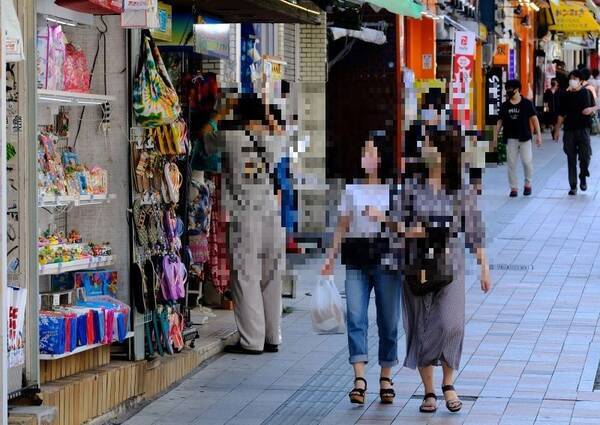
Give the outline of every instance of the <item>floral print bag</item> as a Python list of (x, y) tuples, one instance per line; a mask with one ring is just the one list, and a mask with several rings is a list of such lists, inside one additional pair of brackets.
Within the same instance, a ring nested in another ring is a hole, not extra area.
[(138, 69), (133, 88), (133, 109), (137, 121), (142, 127), (152, 128), (171, 123), (178, 119), (181, 109), (178, 96), (167, 72), (158, 50), (148, 30), (143, 30), (142, 39)]

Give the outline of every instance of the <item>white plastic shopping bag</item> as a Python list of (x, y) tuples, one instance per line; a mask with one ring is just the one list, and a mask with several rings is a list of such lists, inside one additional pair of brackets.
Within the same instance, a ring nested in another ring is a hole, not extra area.
[(24, 60), (23, 45), (23, 39), (20, 24), (16, 10), (14, 6), (13, 0), (1, 0), (3, 5), (4, 14), (0, 20), (0, 26), (5, 32), (5, 53), (7, 62), (18, 62)]
[(344, 333), (346, 330), (346, 323), (344, 303), (336, 287), (332, 276), (320, 276), (313, 293), (311, 313), (312, 323), (314, 331), (320, 334), (333, 334)]

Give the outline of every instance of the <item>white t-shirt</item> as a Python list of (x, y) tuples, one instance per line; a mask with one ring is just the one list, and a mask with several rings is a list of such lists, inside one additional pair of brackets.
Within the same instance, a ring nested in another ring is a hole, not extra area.
[(352, 184), (346, 186), (345, 190), (342, 195), (339, 211), (341, 215), (346, 215), (350, 216), (350, 221), (348, 237), (366, 237), (379, 236), (381, 233), (381, 223), (373, 221), (367, 216), (363, 216), (363, 212), (367, 206), (375, 207), (380, 211), (389, 213), (390, 189), (389, 185), (383, 184)]

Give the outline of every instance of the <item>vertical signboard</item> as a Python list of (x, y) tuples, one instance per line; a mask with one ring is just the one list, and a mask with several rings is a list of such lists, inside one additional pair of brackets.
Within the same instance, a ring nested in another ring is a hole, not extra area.
[(502, 76), (503, 72), (501, 67), (491, 67), (486, 76), (486, 98), (485, 103), (486, 107), (485, 116), (485, 125), (495, 125), (499, 118), (499, 112), (502, 101)]
[(455, 35), (453, 53), (453, 59), (452, 80), (451, 84), (452, 90), (452, 110), (455, 117), (464, 124), (468, 125), (470, 121), (470, 94), (472, 81), (476, 47), (476, 36), (473, 32), (467, 31), (456, 31)]
[(516, 77), (516, 53), (515, 49), (510, 49), (509, 54), (509, 70), (508, 75), (509, 73), (509, 79), (515, 79)]

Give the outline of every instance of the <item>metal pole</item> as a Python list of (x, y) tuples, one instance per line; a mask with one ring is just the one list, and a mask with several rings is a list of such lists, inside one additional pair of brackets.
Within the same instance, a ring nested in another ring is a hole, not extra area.
[[(6, 116), (6, 76), (5, 43), (6, 31), (4, 27), (0, 25), (0, 141), (0, 372), (0, 424), (6, 424), (8, 420), (8, 368), (7, 333), (8, 323), (7, 319), (8, 311), (7, 270), (7, 181)], [(5, 16), (5, 0), (0, 0), (0, 17)]]

